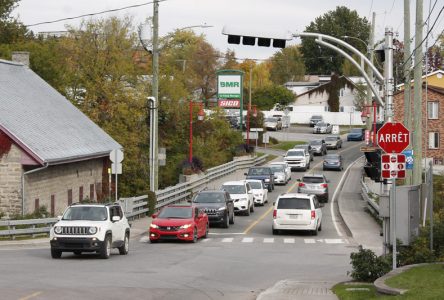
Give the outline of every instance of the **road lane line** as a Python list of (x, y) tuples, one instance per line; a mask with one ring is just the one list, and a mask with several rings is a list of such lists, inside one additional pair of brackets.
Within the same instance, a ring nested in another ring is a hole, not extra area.
[(342, 239), (324, 239), (325, 243), (328, 244), (340, 244), (344, 243), (344, 240)]
[(243, 235), (246, 233), (215, 233), (209, 232), (209, 235), (221, 235), (219, 236), (226, 235)]
[(43, 293), (43, 291), (39, 291), (37, 292), (36, 292), (27, 296), (26, 296), (18, 299), (21, 300), (28, 300), (32, 298), (36, 297)]
[(284, 238), (284, 243), (291, 244), (289, 243), (294, 244), (295, 243), (295, 239), (293, 238)]
[(241, 242), (244, 243), (252, 243), (254, 239), (250, 237), (245, 237), (247, 238), (243, 238)]
[(274, 238), (264, 238), (263, 243), (274, 243)]
[(304, 239), (304, 243), (308, 244), (312, 244), (316, 243), (315, 239)]
[(223, 237), (222, 242), (227, 243), (233, 242), (233, 238), (224, 238)]

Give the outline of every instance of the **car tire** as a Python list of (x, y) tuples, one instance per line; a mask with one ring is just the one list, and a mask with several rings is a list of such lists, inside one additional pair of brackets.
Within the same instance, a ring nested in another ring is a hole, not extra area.
[(228, 211), (224, 217), (222, 227), (224, 228), (228, 228), (229, 226), (229, 218)]
[(198, 232), (196, 226), (193, 231), (193, 236), (192, 243), (197, 243), (198, 239)]
[(234, 218), (235, 220), (235, 216), (234, 212), (233, 212), (230, 218), (229, 222), (230, 224), (234, 224), (235, 222)]
[(82, 254), (82, 251), (76, 250), (77, 251), (73, 251), (74, 255), (78, 256)]
[(279, 234), (279, 230), (275, 229), (272, 229), (272, 234), (274, 235), (278, 235)]
[(111, 247), (111, 239), (109, 235), (106, 235), (105, 239), (102, 246), (99, 251), (100, 258), (104, 259), (108, 259), (110, 257)]
[(150, 243), (155, 244), (153, 243), (158, 243), (158, 240), (151, 240), (150, 238)]
[(120, 256), (121, 255), (127, 255), (129, 251), (129, 233), (125, 233), (124, 242), (122, 246), (118, 248)]
[(62, 251), (55, 249), (51, 249), (51, 256), (53, 259), (57, 259), (61, 258), (62, 252)]
[(268, 192), (272, 192), (272, 188), (270, 184), (267, 189), (268, 189)]
[(254, 204), (250, 206), (250, 212), (254, 212)]
[(318, 234), (318, 232), (317, 227), (316, 229), (311, 231), (311, 233), (313, 236), (317, 236)]
[[(248, 207), (245, 212), (246, 216), (250, 216), (250, 208)], [(249, 205), (249, 204), (248, 203), (248, 205)]]
[(321, 224), (319, 226), (318, 231), (322, 231), (322, 221)]
[(209, 225), (207, 222), (206, 226), (205, 233), (203, 236), (204, 239), (207, 239), (208, 238), (209, 230)]
[(311, 164), (309, 163), (307, 167), (307, 169), (310, 169)]

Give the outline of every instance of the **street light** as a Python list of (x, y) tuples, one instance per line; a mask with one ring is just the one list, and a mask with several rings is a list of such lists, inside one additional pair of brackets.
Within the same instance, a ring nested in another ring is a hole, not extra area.
[(361, 115), (361, 119), (364, 124), (367, 120), (369, 116), (369, 113), (368, 108), (373, 108), (373, 132), (371, 140), (373, 146), (376, 146), (376, 120), (377, 106), (376, 101), (372, 101), (372, 105), (364, 105), (363, 108)]
[(354, 39), (359, 41), (363, 43), (365, 46), (367, 50), (367, 53), (371, 52), (370, 51), (368, 44), (363, 40), (357, 37), (349, 36), (346, 35), (342, 36), (342, 38), (347, 39)]
[(199, 105), (198, 120), (203, 122), (205, 114), (203, 108), (203, 102), (195, 102), (191, 100), (190, 99), (189, 106), (190, 117), (189, 134), (189, 162), (190, 166), (192, 164), (193, 150), (193, 106), (195, 105)]

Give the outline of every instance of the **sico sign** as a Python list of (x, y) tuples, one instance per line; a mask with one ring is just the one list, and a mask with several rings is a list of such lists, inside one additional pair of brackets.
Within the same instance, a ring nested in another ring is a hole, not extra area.
[(217, 80), (218, 84), (217, 95), (218, 99), (240, 99), (242, 94), (242, 76), (239, 74), (219, 74)]

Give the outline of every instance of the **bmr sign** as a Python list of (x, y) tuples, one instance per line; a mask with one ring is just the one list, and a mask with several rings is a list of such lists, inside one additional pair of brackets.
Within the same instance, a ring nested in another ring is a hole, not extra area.
[(379, 130), (377, 136), (378, 144), (381, 149), (387, 153), (400, 153), (406, 148), (407, 148), (410, 143), (410, 132), (406, 129), (402, 123), (385, 123)]
[(218, 81), (217, 92), (217, 99), (240, 99), (242, 94), (242, 74), (218, 74), (217, 83)]

